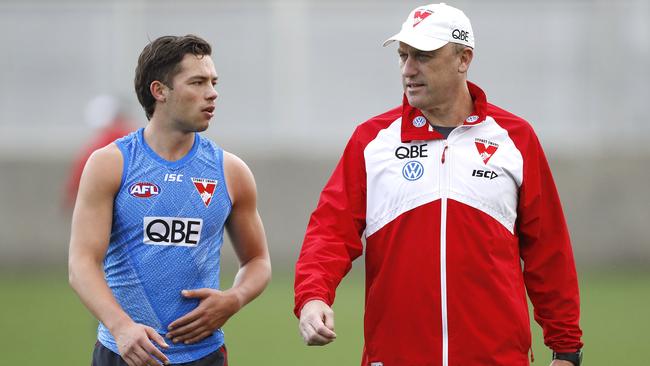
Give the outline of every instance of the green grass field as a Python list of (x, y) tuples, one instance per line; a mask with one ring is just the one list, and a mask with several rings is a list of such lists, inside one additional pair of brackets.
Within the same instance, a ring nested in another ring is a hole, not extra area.
[[(262, 296), (243, 310), (227, 324), (225, 329), (231, 366), (273, 365), (283, 366), (302, 365), (317, 366), (334, 365), (359, 365), (362, 342), (363, 280), (358, 274), (346, 279), (340, 287), (335, 305), (337, 341), (325, 347), (305, 347), (297, 332), (297, 322), (292, 313), (292, 281), (289, 275), (276, 274), (272, 283)], [(27, 277), (15, 274), (0, 275), (0, 365), (88, 365), (95, 338), (96, 323), (68, 286), (65, 275), (32, 275)], [(631, 273), (583, 274), (581, 278), (582, 306), (582, 326), (585, 333), (585, 365), (648, 365), (646, 348), (650, 342), (648, 334), (650, 327), (650, 273)], [(550, 352), (542, 345), (540, 328), (535, 324), (533, 328), (535, 365), (549, 365)]]

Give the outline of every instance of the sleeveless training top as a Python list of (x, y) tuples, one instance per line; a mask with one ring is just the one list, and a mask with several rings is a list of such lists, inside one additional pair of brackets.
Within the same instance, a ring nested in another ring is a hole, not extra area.
[[(117, 301), (135, 322), (150, 326), (164, 337), (170, 323), (194, 309), (200, 302), (196, 299), (186, 299), (181, 294), (182, 289), (219, 288), (220, 256), (225, 222), (231, 210), (231, 203), (226, 187), (223, 169), (223, 150), (214, 143), (196, 133), (193, 146), (186, 156), (175, 162), (165, 160), (156, 154), (144, 141), (143, 128), (115, 141), (123, 156), (122, 182), (114, 200), (113, 220), (110, 241), (104, 263), (105, 278)], [(174, 344), (168, 340), (169, 348), (163, 351), (173, 364), (193, 361), (217, 350), (225, 341), (221, 329), (194, 345)], [(116, 341), (101, 322), (98, 329), (98, 341), (118, 354)]]

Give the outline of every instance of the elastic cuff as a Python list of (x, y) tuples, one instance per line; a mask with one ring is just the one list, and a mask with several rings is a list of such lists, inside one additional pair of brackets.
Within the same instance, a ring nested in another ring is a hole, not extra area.
[(314, 300), (318, 300), (322, 301), (331, 307), (332, 306), (324, 297), (315, 296), (313, 297), (308, 298), (301, 303), (303, 304), (296, 304), (301, 306), (299, 308), (296, 306), (294, 313), (298, 319), (299, 317), (300, 319), (300, 315), (305, 305), (310, 301)]

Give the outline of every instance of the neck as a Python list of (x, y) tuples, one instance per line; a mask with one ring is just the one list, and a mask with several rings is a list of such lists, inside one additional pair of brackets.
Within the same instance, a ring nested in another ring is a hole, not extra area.
[(441, 103), (436, 104), (433, 108), (422, 109), (422, 113), (432, 125), (447, 127), (453, 127), (462, 125), (467, 117), (473, 112), (474, 108), (473, 101), (466, 83), (464, 82), (455, 92), (451, 93), (447, 99)]
[(169, 124), (164, 124), (154, 116), (147, 125), (144, 130), (144, 139), (151, 149), (162, 158), (169, 161), (176, 161), (182, 159), (191, 149), (193, 145), (195, 137), (195, 132), (187, 132), (172, 128)]

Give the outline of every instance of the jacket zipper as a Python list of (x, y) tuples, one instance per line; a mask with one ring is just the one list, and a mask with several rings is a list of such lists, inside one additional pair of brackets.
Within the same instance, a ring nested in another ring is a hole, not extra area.
[(446, 139), (445, 142), (443, 150), (441, 159), (441, 163), (444, 164), (445, 162), (445, 155), (448, 147), (447, 144)]
[(443, 148), (441, 157), (440, 174), (441, 209), (440, 244), (440, 257), (441, 301), (442, 323), (442, 366), (448, 366), (448, 330), (447, 307), (447, 290), (446, 267), (446, 237), (447, 215), (447, 201), (449, 182), (449, 174), (450, 164), (444, 164), (448, 158), (448, 142), (446, 138), (443, 142)]

